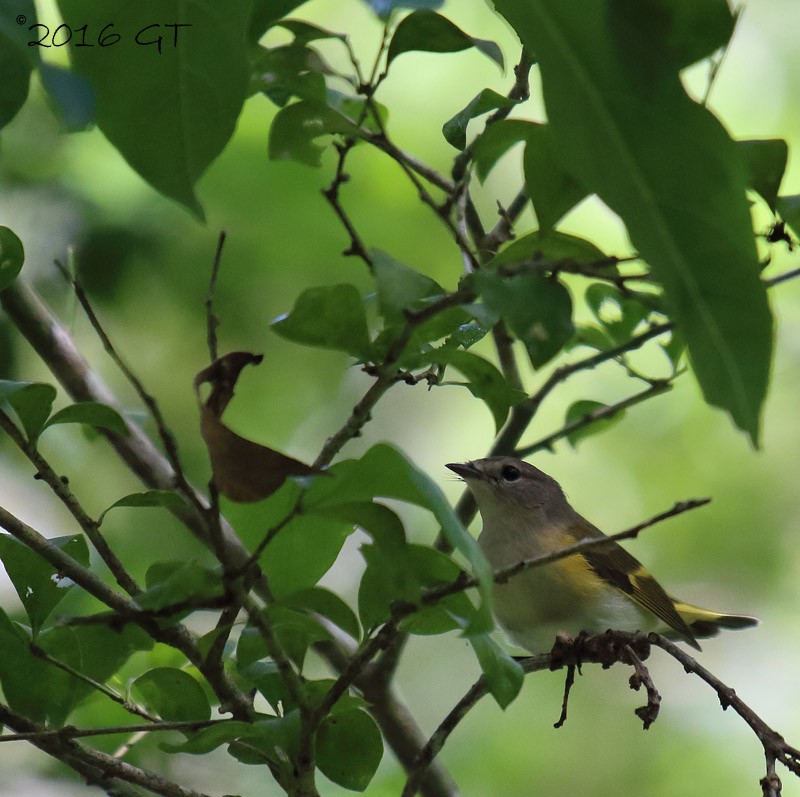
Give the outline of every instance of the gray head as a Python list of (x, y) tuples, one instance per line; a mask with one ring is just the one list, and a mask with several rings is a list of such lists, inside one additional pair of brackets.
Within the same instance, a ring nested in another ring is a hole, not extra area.
[(535, 516), (541, 521), (562, 521), (573, 512), (556, 480), (530, 464), (510, 456), (499, 456), (475, 460), (464, 463), (453, 463), (445, 465), (464, 480), (474, 496), (486, 525), (487, 515), (492, 518), (522, 516), (532, 520)]

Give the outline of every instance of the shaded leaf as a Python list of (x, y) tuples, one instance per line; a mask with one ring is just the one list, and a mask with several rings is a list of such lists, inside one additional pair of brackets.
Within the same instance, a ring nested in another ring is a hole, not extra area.
[(495, 5), (517, 31), (525, 47), (536, 54), (541, 71), (545, 104), (560, 162), (625, 221), (632, 242), (664, 288), (667, 307), (686, 340), (694, 371), (707, 402), (726, 410), (757, 445), (761, 410), (768, 384), (772, 351), (772, 318), (759, 268), (746, 194), (747, 174), (740, 153), (712, 112), (686, 96), (678, 70), (724, 44), (733, 27), (733, 18), (725, 0), (703, 3), (656, 0), (538, 0), (523, 4), (510, 0), (497, 0)]
[(285, 597), (282, 601), (283, 605), (296, 610), (319, 615), (328, 619), (356, 640), (360, 640), (361, 632), (357, 618), (351, 608), (337, 595), (329, 590), (319, 587), (306, 588)]
[(249, 42), (257, 42), (265, 32), (283, 17), (305, 2), (307, 0), (253, 0), (248, 36)]
[(445, 139), (455, 148), (462, 150), (466, 147), (466, 141), (467, 127), (470, 120), (496, 109), (513, 107), (518, 101), (499, 94), (488, 88), (483, 90), (477, 95), (460, 111), (444, 123), (442, 130)]
[(536, 273), (505, 277), (488, 268), (475, 273), (475, 285), (487, 305), (504, 318), (510, 329), (524, 344), (532, 364), (536, 369), (545, 364), (560, 352), (573, 333), (572, 314), (572, 301), (568, 290), (556, 279), (544, 277)]
[(775, 211), (780, 186), (786, 168), (788, 157), (788, 146), (785, 140), (778, 139), (768, 140), (746, 140), (736, 142), (738, 148), (743, 157), (748, 174), (748, 185), (763, 198), (771, 210)]
[(398, 9), (423, 9), (434, 10), (440, 8), (443, 4), (444, 0), (366, 0), (367, 3), (380, 18), (384, 20), (388, 19), (392, 12)]
[(268, 152), (270, 160), (293, 160), (315, 167), (321, 166), (321, 155), (325, 147), (315, 144), (314, 140), (324, 135), (341, 134), (350, 137), (361, 138), (362, 132), (351, 120), (338, 111), (321, 102), (303, 100), (282, 108), (275, 116), (270, 127), (268, 146)]
[(24, 262), (24, 248), (22, 242), (12, 230), (4, 226), (0, 226), (0, 291), (4, 290), (14, 281), (20, 272)]
[(357, 289), (350, 283), (306, 289), (298, 298), (291, 312), (274, 320), (271, 326), (276, 333), (290, 340), (307, 345), (344, 351), (357, 358), (364, 359), (369, 349), (369, 338), (363, 302)]
[(280, 107), (285, 106), (293, 96), (317, 103), (324, 103), (326, 96), (326, 85), (317, 53), (306, 47), (293, 44), (287, 46), (259, 49), (252, 68), (251, 90), (262, 92), (273, 102)]
[[(583, 439), (605, 431), (616, 424), (624, 418), (625, 410), (620, 410), (610, 417), (589, 423), (572, 431), (567, 434), (567, 440), (574, 449), (578, 442)], [(579, 400), (570, 405), (566, 412), (564, 424), (566, 426), (590, 416), (598, 411), (605, 409), (608, 405), (593, 400)]]
[(102, 403), (91, 401), (86, 401), (67, 406), (54, 414), (45, 423), (44, 428), (55, 425), (77, 423), (108, 430), (124, 437), (128, 436), (129, 431), (125, 421), (115, 409)]
[[(71, 61), (76, 72), (86, 78), (94, 91), (97, 125), (135, 171), (158, 190), (202, 217), (203, 212), (194, 192), (194, 185), (231, 138), (248, 89), (249, 71), (245, 41), (251, 20), (251, 3), (238, 3), (224, 7), (214, 0), (108, 0), (100, 5), (94, 0), (59, 0), (58, 5), (65, 22), (75, 29), (86, 24), (89, 30), (109, 37), (119, 35), (116, 46), (75, 46), (77, 37), (69, 44)], [(170, 19), (192, 27), (173, 28), (159, 22)], [(136, 46), (137, 41), (151, 44)]]
[(451, 365), (463, 374), (468, 380), (468, 388), (475, 397), (484, 401), (492, 413), (498, 433), (505, 422), (511, 407), (527, 397), (525, 392), (511, 388), (500, 371), (493, 364), (473, 353), (455, 349), (441, 348), (430, 352), (429, 356), (432, 362), (442, 365)]
[(588, 240), (569, 234), (551, 230), (549, 231), (535, 231), (519, 238), (507, 246), (489, 262), (489, 267), (493, 269), (520, 264), (529, 261), (534, 264), (540, 261), (544, 267), (551, 267), (567, 262), (586, 265), (595, 265), (606, 262), (610, 259), (596, 246)]
[(218, 568), (209, 568), (195, 561), (170, 561), (155, 563), (148, 568), (146, 575), (146, 591), (137, 596), (137, 602), (143, 609), (156, 610), (189, 600), (196, 601), (219, 596), (223, 591), (222, 579)]
[(72, 132), (85, 130), (94, 120), (95, 101), (92, 89), (86, 78), (72, 71), (56, 65), (44, 62), (39, 66), (39, 73), (42, 84), (55, 111), (67, 131)]
[(800, 195), (786, 195), (778, 198), (776, 202), (776, 208), (781, 217), (794, 232), (796, 236), (800, 236)]
[(487, 634), (469, 636), (469, 641), (474, 650), (490, 692), (501, 708), (505, 709), (518, 695), (523, 683), (524, 675), (522, 668), (517, 662), (501, 649), (497, 643)]
[(145, 508), (156, 507), (173, 508), (185, 506), (185, 502), (183, 498), (175, 492), (167, 490), (159, 490), (156, 489), (143, 492), (130, 494), (119, 499), (101, 513), (98, 519), (98, 525), (102, 523), (108, 512), (115, 508), (128, 507), (141, 507)]
[(628, 340), (636, 328), (650, 313), (650, 309), (634, 299), (625, 296), (615, 287), (606, 283), (592, 283), (585, 292), (585, 300), (594, 315), (614, 342), (619, 343)]
[(374, 249), (370, 252), (374, 266), (374, 275), (378, 292), (379, 307), (381, 314), (388, 323), (404, 322), (404, 311), (415, 307), (421, 300), (441, 295), (445, 292), (437, 282), (417, 271), (401, 263), (379, 249)]
[(552, 139), (553, 134), (549, 125), (530, 125), (523, 160), (526, 190), (533, 204), (540, 227), (544, 229), (551, 229), (571, 210), (587, 196), (588, 192), (575, 177), (572, 173), (563, 167), (557, 157)]
[(131, 685), (131, 691), (135, 699), (139, 702), (150, 712), (167, 721), (205, 721), (211, 717), (211, 709), (202, 686), (189, 674), (176, 668), (160, 667), (149, 670), (135, 679)]
[(56, 388), (46, 383), (14, 382), (0, 379), (0, 402), (6, 401), (10, 404), (22, 424), (29, 441), (36, 441), (44, 426), (51, 411), (52, 404), (56, 396)]
[[(73, 581), (56, 570), (51, 564), (25, 545), (7, 534), (0, 534), (0, 557), (30, 620), (33, 637), (37, 635), (44, 622), (58, 603), (64, 598), (74, 585)], [(85, 538), (81, 535), (50, 538), (48, 544), (61, 550), (85, 568), (89, 566), (89, 553)]]
[(471, 37), (446, 18), (432, 11), (423, 10), (414, 12), (403, 19), (396, 28), (387, 52), (387, 68), (398, 55), (411, 51), (421, 51), (441, 53), (459, 52), (469, 48), (474, 47), (494, 61), (503, 69), (504, 63), (502, 52), (495, 42)]
[[(220, 418), (231, 398), (241, 370), (248, 364), (261, 362), (262, 357), (245, 352), (233, 352), (218, 359), (195, 376), (194, 387), (201, 410), (201, 432), (209, 452), (214, 480), (221, 494), (233, 501), (252, 502), (261, 500), (272, 494), (290, 477), (320, 475), (321, 471), (267, 447), (241, 437), (223, 424)], [(205, 403), (200, 402), (199, 387), (205, 383), (210, 383), (213, 389)]]
[(527, 139), (530, 127), (537, 124), (526, 120), (512, 119), (504, 119), (487, 126), (473, 144), (472, 157), (478, 179), (483, 182), (499, 160), (512, 146)]
[(4, 77), (0, 82), (0, 130), (12, 120), (27, 99), (31, 71), (38, 61), (38, 48), (27, 47), (27, 42), (32, 34), (27, 23), (24, 27), (16, 22), (18, 15), (31, 26), (36, 23), (36, 12), (33, 0), (15, 0), (14, 4), (6, 2), (0, 10), (0, 73)]
[(374, 720), (365, 711), (355, 710), (330, 715), (323, 720), (318, 731), (316, 742), (317, 763), (320, 770), (325, 776), (338, 785), (353, 791), (364, 791), (370, 783), (381, 760), (383, 752), (383, 745), (380, 731)]
[(359, 526), (370, 536), (377, 545), (388, 550), (402, 548), (406, 543), (405, 532), (402, 522), (396, 512), (385, 505), (369, 501), (354, 501), (320, 506), (311, 510), (325, 517), (341, 520)]
[(251, 723), (241, 721), (231, 720), (208, 727), (191, 734), (185, 742), (176, 744), (165, 742), (159, 744), (160, 749), (169, 753), (185, 753), (197, 755), (205, 755), (218, 747), (251, 734), (253, 727)]

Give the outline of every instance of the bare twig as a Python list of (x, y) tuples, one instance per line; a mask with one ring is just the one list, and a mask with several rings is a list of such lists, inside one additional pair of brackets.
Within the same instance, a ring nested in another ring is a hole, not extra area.
[(208, 290), (205, 302), (207, 323), (207, 340), (210, 358), (211, 363), (218, 359), (218, 352), (217, 329), (219, 325), (219, 320), (213, 310), (213, 305), (220, 265), (222, 253), (226, 237), (226, 233), (223, 229), (219, 235), (210, 277)]

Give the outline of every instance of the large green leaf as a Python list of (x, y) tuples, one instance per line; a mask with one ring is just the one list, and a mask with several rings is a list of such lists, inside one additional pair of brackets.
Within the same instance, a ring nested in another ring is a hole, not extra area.
[(22, 243), (15, 233), (7, 227), (0, 225), (0, 292), (14, 281), (21, 270), (24, 260), (24, 249)]
[(151, 712), (168, 721), (204, 721), (210, 719), (211, 709), (202, 686), (189, 674), (179, 669), (167, 667), (158, 667), (147, 671), (135, 679), (131, 685), (132, 695)]
[(123, 437), (128, 436), (129, 431), (124, 420), (117, 410), (105, 404), (92, 401), (86, 401), (67, 406), (52, 415), (45, 424), (45, 428), (53, 425), (78, 423), (111, 431)]
[[(40, 628), (57, 604), (67, 595), (74, 584), (70, 579), (57, 572), (53, 566), (29, 548), (8, 534), (0, 534), (0, 557), (30, 620), (33, 636), (37, 635)], [(50, 538), (49, 544), (69, 555), (85, 568), (89, 566), (89, 552), (84, 537), (80, 535)]]
[(495, 42), (481, 39), (470, 36), (445, 17), (428, 10), (420, 10), (409, 15), (402, 20), (395, 30), (387, 52), (387, 67), (400, 54), (411, 51), (422, 51), (442, 53), (458, 52), (474, 47), (497, 63), (503, 70), (504, 64), (502, 52)]
[(437, 282), (423, 274), (397, 261), (381, 250), (375, 249), (370, 252), (374, 266), (374, 273), (378, 294), (379, 307), (381, 314), (388, 323), (401, 323), (405, 320), (404, 311), (414, 308), (421, 300), (444, 294), (444, 290)]
[(680, 82), (679, 70), (725, 44), (734, 23), (725, 0), (706, 2), (655, 0), (533, 0), (525, 3), (497, 0), (496, 7), (516, 29), (524, 45), (537, 55), (542, 74), (544, 98), (559, 160), (588, 191), (596, 192), (625, 222), (633, 243), (663, 285), (670, 314), (686, 339), (693, 368), (707, 401), (726, 410), (757, 444), (761, 409), (767, 390), (772, 350), (772, 319), (759, 269), (746, 196), (747, 172), (735, 144), (709, 110), (689, 99)]
[(374, 720), (365, 712), (360, 710), (355, 710), (337, 713), (327, 717), (320, 726), (317, 736), (316, 752), (319, 769), (325, 776), (338, 785), (353, 791), (364, 791), (369, 784), (381, 760), (383, 752), (383, 744), (380, 731)]
[(469, 640), (474, 650), (490, 692), (502, 709), (506, 708), (517, 696), (522, 686), (524, 675), (523, 671), (519, 664), (500, 648), (498, 644), (487, 634), (469, 636)]
[(38, 60), (39, 52), (37, 47), (29, 47), (28, 43), (37, 39), (37, 30), (34, 26), (37, 21), (33, 0), (0, 0), (0, 76), (0, 130), (9, 123), (23, 105), (27, 97), (31, 72)]
[(360, 359), (366, 357), (369, 346), (369, 338), (363, 302), (356, 288), (349, 283), (307, 289), (298, 298), (291, 312), (272, 321), (272, 330), (285, 338), (307, 345), (344, 351)]
[(5, 401), (9, 403), (20, 420), (29, 440), (34, 442), (41, 432), (50, 414), (53, 402), (57, 394), (54, 387), (46, 383), (14, 382), (0, 379), (0, 403)]
[(248, 88), (249, 70), (245, 45), (252, 5), (244, 2), (222, 5), (216, 0), (118, 0), (58, 0), (65, 22), (75, 29), (86, 24), (94, 46), (79, 47), (73, 38), (70, 54), (76, 71), (88, 79), (96, 97), (96, 120), (103, 133), (129, 163), (152, 186), (202, 216), (202, 209), (193, 190), (197, 181), (231, 138)]

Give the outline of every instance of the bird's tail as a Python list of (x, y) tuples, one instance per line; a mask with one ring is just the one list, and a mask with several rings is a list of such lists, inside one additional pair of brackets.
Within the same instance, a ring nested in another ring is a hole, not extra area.
[(675, 601), (675, 608), (697, 638), (705, 638), (717, 635), (721, 630), (728, 629), (734, 630), (755, 626), (760, 621), (754, 617), (742, 615), (721, 613), (705, 609), (694, 605), (679, 601)]

